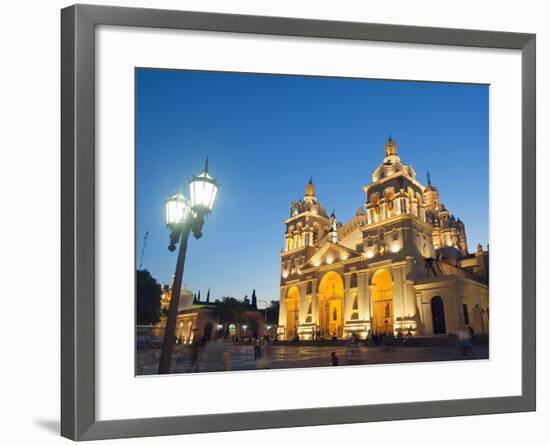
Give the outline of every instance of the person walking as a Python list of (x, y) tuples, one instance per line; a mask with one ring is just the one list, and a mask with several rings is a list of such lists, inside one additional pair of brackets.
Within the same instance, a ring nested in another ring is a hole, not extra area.
[(336, 354), (337, 353), (333, 351), (331, 354), (331, 365), (334, 366), (338, 366), (339, 364), (339, 360)]
[(200, 341), (197, 336), (194, 336), (191, 347), (191, 356), (190, 367), (189, 372), (198, 372), (200, 368), (201, 354), (201, 348)]
[(254, 358), (257, 359), (261, 358), (262, 352), (261, 354), (261, 349), (260, 340), (257, 336), (254, 340)]
[(473, 355), (472, 340), (472, 335), (469, 329), (463, 326), (458, 330), (457, 334), (458, 345), (462, 353), (463, 357), (466, 357), (468, 350), (472, 356)]

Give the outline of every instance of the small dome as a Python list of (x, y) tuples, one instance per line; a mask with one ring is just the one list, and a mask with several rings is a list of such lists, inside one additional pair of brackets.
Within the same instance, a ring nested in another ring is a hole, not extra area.
[(193, 303), (193, 295), (191, 290), (186, 287), (184, 287), (183, 289), (182, 287), (180, 294), (180, 298), (178, 307), (178, 311), (185, 310), (191, 308)]

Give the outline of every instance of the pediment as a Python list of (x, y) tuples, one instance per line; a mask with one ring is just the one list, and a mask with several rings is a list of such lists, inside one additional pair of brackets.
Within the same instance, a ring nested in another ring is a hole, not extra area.
[(323, 264), (331, 264), (347, 260), (351, 258), (356, 258), (361, 256), (361, 254), (355, 250), (327, 241), (305, 264), (304, 268), (311, 267), (317, 267)]

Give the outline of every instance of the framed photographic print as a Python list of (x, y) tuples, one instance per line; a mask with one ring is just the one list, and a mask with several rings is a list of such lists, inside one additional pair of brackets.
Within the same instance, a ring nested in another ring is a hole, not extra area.
[(62, 436), (84, 440), (526, 411), (535, 410), (535, 35), (528, 34), (145, 9), (76, 5), (62, 11)]

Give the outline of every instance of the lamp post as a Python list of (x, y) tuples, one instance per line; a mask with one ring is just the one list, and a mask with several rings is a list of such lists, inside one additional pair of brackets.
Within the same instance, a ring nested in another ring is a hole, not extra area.
[(179, 242), (179, 248), (171, 297), (168, 312), (158, 372), (160, 374), (169, 374), (170, 370), (175, 337), (175, 331), (187, 247), (190, 231), (198, 240), (202, 235), (202, 230), (205, 216), (211, 212), (218, 188), (217, 182), (208, 172), (208, 160), (207, 158), (204, 171), (200, 174), (191, 178), (190, 185), (190, 199), (187, 199), (181, 191), (168, 198), (165, 204), (167, 226), (170, 231), (170, 244), (168, 248), (172, 253)]
[(264, 322), (266, 328), (267, 326), (267, 320), (268, 304), (265, 300), (258, 300), (258, 303), (263, 303), (265, 305), (264, 310)]

